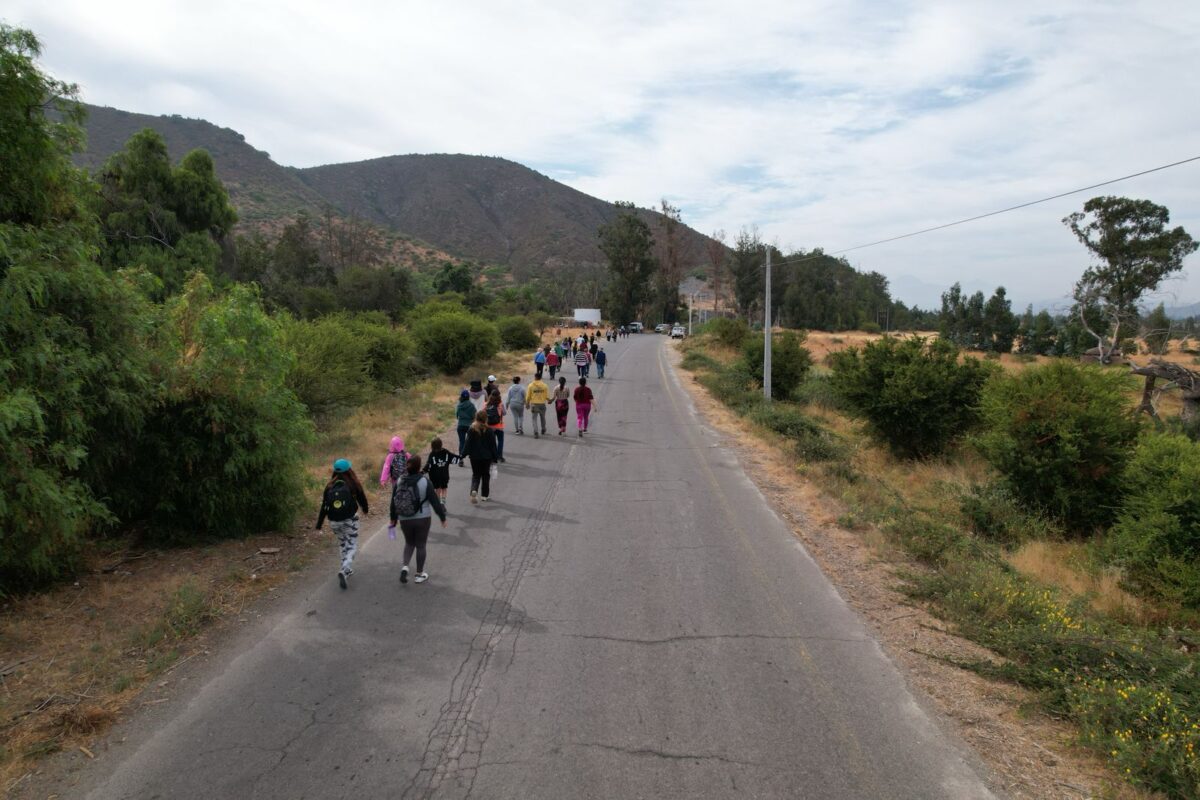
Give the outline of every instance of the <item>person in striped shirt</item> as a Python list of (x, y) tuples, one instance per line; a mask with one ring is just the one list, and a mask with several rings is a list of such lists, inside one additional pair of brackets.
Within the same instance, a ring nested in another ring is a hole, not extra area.
[(577, 368), (579, 377), (586, 378), (588, 375), (592, 356), (586, 347), (580, 347), (575, 356), (575, 364)]

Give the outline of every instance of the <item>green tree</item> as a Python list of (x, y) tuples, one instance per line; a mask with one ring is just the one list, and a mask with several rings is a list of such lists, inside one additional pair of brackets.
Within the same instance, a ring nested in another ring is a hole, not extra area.
[(468, 264), (461, 262), (457, 263), (446, 261), (433, 278), (433, 288), (436, 293), (441, 294), (453, 292), (466, 296), (475, 284), (476, 276), (474, 271)]
[(866, 425), (869, 432), (896, 455), (905, 458), (922, 458), (942, 454), (953, 441), (968, 431), (978, 420), (978, 402), (983, 386), (996, 369), (994, 365), (972, 358), (959, 362), (958, 347), (946, 338), (929, 341), (915, 336), (903, 339), (885, 337), (862, 348), (851, 348), (829, 355), (831, 386), (836, 394)]
[(81, 146), (84, 110), (77, 98), (77, 87), (54, 79), (40, 70), (36, 61), (41, 52), (40, 42), (32, 32), (0, 23), (0, 222), (39, 225), (56, 220), (78, 219), (80, 215), (79, 189), (84, 182), (80, 173), (71, 166), (67, 156)]
[(1086, 533), (1109, 520), (1120, 501), (1123, 471), (1131, 455), (1140, 428), (1138, 419), (1130, 413), (1129, 391), (1133, 382), (1130, 376), (1059, 359), (1015, 374), (998, 376), (986, 387), (981, 401), (984, 429), (975, 442), (983, 456), (1004, 478), (1010, 490), (1028, 506), (1045, 511), (1073, 529)]
[(448, 374), (459, 372), (472, 363), (495, 355), (499, 348), (499, 336), (494, 324), (464, 310), (458, 311), (446, 308), (429, 313), (419, 313), (423, 307), (419, 307), (412, 317), (410, 328), (419, 355), (430, 365)]
[[(1080, 312), (1078, 320), (1098, 344), (1102, 361), (1107, 363), (1113, 350), (1120, 341), (1122, 327), (1137, 320), (1137, 302), (1147, 293), (1156, 290), (1164, 279), (1182, 269), (1183, 259), (1200, 245), (1180, 226), (1169, 229), (1169, 210), (1147, 200), (1107, 196), (1093, 198), (1085, 203), (1083, 211), (1068, 215), (1063, 221), (1097, 261), (1085, 271), (1075, 287), (1074, 294)], [(1095, 326), (1081, 310), (1093, 305), (1098, 306), (1103, 324)]]
[[(803, 344), (807, 338), (807, 331), (787, 331), (772, 336), (772, 363), (771, 376), (773, 398), (783, 400), (791, 399), (804, 381), (812, 367), (811, 353)], [(760, 334), (745, 339), (742, 345), (742, 367), (756, 382), (759, 387), (763, 386), (764, 339)]]
[(1159, 303), (1147, 316), (1143, 321), (1142, 325), (1143, 337), (1151, 354), (1160, 355), (1165, 353), (1172, 333), (1172, 321), (1167, 314), (1163, 304)]
[(1004, 287), (998, 287), (983, 307), (983, 334), (981, 338), (981, 348), (987, 351), (1003, 353), (1010, 353), (1019, 328), (1018, 321), (1011, 309), (1011, 302), (1007, 298)]
[(756, 309), (761, 309), (761, 301), (764, 291), (764, 257), (762, 252), (763, 244), (756, 229), (747, 230), (743, 228), (735, 239), (734, 248), (729, 260), (729, 269), (732, 276), (735, 301), (740, 312), (749, 322)]
[(650, 279), (656, 267), (654, 256), (654, 239), (647, 224), (636, 213), (636, 208), (632, 203), (618, 202), (616, 218), (599, 228), (599, 246), (607, 259), (612, 278), (609, 290), (609, 316), (622, 325), (636, 319)]
[(283, 528), (291, 522), (298, 507), (305, 481), (303, 449), (312, 436), (308, 414), (286, 382), (294, 357), (284, 343), (279, 325), (263, 311), (255, 289), (240, 284), (218, 292), (206, 275), (197, 273), (163, 308), (155, 343), (155, 356), (162, 383), (161, 394), (138, 439), (127, 473), (139, 477), (114, 490), (113, 501), (124, 520), (145, 523), (151, 537), (177, 540), (237, 536)]

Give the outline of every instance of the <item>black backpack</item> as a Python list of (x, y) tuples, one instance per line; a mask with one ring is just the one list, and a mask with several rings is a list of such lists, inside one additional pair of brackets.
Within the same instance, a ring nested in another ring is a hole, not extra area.
[(358, 509), (357, 502), (352, 487), (345, 481), (337, 478), (326, 491), (327, 515), (330, 520), (336, 522), (351, 519), (356, 514)]
[(499, 405), (488, 405), (486, 408), (486, 420), (489, 425), (497, 425), (501, 423), (501, 417)]
[(414, 517), (420, 512), (424, 499), (421, 495), (419, 489), (421, 476), (406, 476), (406, 478), (396, 486), (395, 503), (395, 509), (399, 517)]
[(405, 474), (407, 462), (409, 457), (407, 452), (402, 450), (400, 452), (392, 454), (392, 459), (389, 466), (389, 475), (392, 481), (397, 481)]

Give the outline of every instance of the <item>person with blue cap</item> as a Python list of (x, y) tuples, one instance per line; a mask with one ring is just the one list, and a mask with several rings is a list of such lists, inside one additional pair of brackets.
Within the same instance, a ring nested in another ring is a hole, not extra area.
[(337, 574), (339, 585), (344, 591), (348, 586), (348, 579), (353, 573), (352, 563), (357, 550), (358, 526), (358, 511), (360, 506), (364, 515), (369, 514), (367, 496), (348, 459), (340, 458), (334, 462), (332, 475), (324, 490), (322, 502), (315, 529), (320, 531), (325, 519), (329, 519), (331, 528), (339, 544), (341, 556), (341, 567)]

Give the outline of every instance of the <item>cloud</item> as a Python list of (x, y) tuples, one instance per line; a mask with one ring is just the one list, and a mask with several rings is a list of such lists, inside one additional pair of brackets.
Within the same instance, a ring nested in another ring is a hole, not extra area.
[[(1048, 7), (1042, 2), (719, 2), (497, 3), (271, 2), (109, 2), (9, 0), (6, 20), (33, 28), (45, 42), (45, 65), (61, 77), (80, 82), (88, 101), (149, 113), (181, 113), (235, 128), (282, 163), (303, 166), (407, 152), (461, 152), (509, 156), (596, 196), (653, 205), (666, 196), (701, 231), (758, 224), (764, 236), (785, 246), (843, 248), (1003, 207), (1199, 153), (1200, 110), (1190, 100), (1200, 93), (1200, 5), (1155, 0), (1119, 3), (1067, 0)], [(1086, 264), (1086, 255), (1059, 221), (1090, 196), (1079, 195), (966, 226), (848, 254), (857, 265), (905, 279), (905, 285), (1005, 285), (1018, 303), (1062, 295)], [(1174, 220), (1200, 237), (1199, 163), (1101, 190), (1149, 198), (1170, 207)], [(1199, 275), (1174, 287), (1182, 299), (1200, 299)]]

